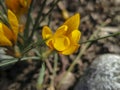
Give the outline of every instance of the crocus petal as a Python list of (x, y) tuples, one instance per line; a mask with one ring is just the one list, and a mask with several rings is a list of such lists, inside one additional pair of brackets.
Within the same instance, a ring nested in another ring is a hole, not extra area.
[(79, 44), (75, 44), (77, 45), (70, 45), (67, 49), (60, 52), (61, 54), (68, 55), (72, 54), (79, 48)]
[(19, 0), (19, 8), (17, 8), (21, 11), (19, 13), (18, 11), (18, 16), (23, 15), (21, 14), (27, 13), (29, 7), (31, 3), (31, 0)]
[(46, 26), (44, 26), (42, 30), (42, 35), (43, 39), (47, 39), (51, 37), (52, 36), (52, 32), (50, 28)]
[(71, 32), (69, 36), (70, 41), (71, 45), (65, 50), (59, 53), (62, 53), (60, 54), (68, 55), (73, 53), (78, 49), (80, 45), (78, 44), (81, 34), (79, 30), (75, 30)]
[(54, 49), (53, 44), (53, 38), (50, 38), (46, 41), (47, 47), (48, 45), (50, 49)]
[(65, 25), (63, 25), (57, 29), (54, 35), (57, 36), (63, 35), (66, 34), (68, 27)]
[(68, 27), (68, 31), (67, 32), (68, 34), (72, 32), (74, 30), (78, 29), (80, 24), (80, 15), (78, 13), (74, 15), (67, 20), (63, 25), (69, 26)]
[(4, 33), (5, 36), (11, 41), (13, 41), (13, 35), (14, 37), (13, 31), (8, 28), (5, 24), (0, 23), (1, 26), (2, 24), (2, 29)]
[(19, 28), (19, 26), (17, 18), (15, 15), (12, 11), (8, 10), (8, 19), (11, 26), (12, 30), (14, 34), (14, 41), (16, 42), (18, 34)]
[(81, 33), (79, 30), (75, 30), (71, 32), (69, 36), (70, 39), (72, 43), (76, 43), (77, 44), (78, 43), (80, 39)]
[(12, 44), (10, 40), (7, 39), (9, 38), (5, 37), (2, 33), (0, 36), (0, 46), (12, 46)]
[(27, 6), (27, 2), (30, 0), (19, 0), (19, 2), (21, 5), (21, 7), (26, 7)]
[(31, 0), (19, 0), (20, 4), (24, 7), (29, 7), (31, 2)]
[(0, 38), (0, 46), (12, 46), (12, 44), (10, 40), (4, 35), (4, 31), (3, 30), (1, 22), (0, 24), (0, 35), (1, 33)]
[(19, 6), (19, 4), (18, 0), (5, 0), (5, 3), (8, 9), (12, 10), (14, 13), (19, 12), (17, 10)]
[(5, 3), (8, 9), (9, 9), (17, 15), (18, 18), (19, 16), (26, 13), (27, 12), (31, 2), (31, 0), (5, 0)]
[(70, 41), (68, 37), (64, 36), (59, 36), (61, 37), (55, 37), (54, 40), (53, 44), (55, 49), (59, 51), (65, 50), (70, 44)]

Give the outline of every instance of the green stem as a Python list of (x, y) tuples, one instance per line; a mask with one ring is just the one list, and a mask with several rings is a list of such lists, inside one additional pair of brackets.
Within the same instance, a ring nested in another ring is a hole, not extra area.
[[(0, 67), (5, 66), (11, 64), (13, 64), (19, 61), (18, 58), (10, 58), (12, 59), (8, 59), (10, 60), (3, 63), (0, 63)], [(30, 60), (28, 59), (40, 60), (40, 57), (23, 57), (25, 58), (21, 58), (21, 61)]]
[[(32, 0), (30, 7), (28, 11), (27, 19), (25, 28), (24, 33), (24, 35), (25, 43), (28, 39), (29, 32), (29, 28), (31, 21), (31, 13), (33, 8), (34, 2), (34, 0)], [(27, 43), (26, 44), (27, 46)]]
[(37, 46), (37, 43), (33, 43), (31, 44), (23, 50), (22, 54), (20, 55), (23, 56), (29, 51)]
[(46, 16), (50, 15), (50, 14), (54, 8), (58, 3), (58, 2), (62, 0), (58, 0), (55, 2), (54, 3), (51, 8), (43, 17), (40, 21), (39, 23), (43, 21), (46, 17)]
[(40, 67), (39, 77), (38, 75), (37, 85), (36, 83), (37, 90), (42, 90), (43, 89), (43, 85), (45, 73), (45, 68), (46, 70), (45, 65), (43, 62), (41, 69)]
[(80, 44), (84, 44), (84, 43), (97, 41), (102, 39), (115, 36), (120, 35), (120, 32), (116, 32), (118, 33), (114, 33), (107, 36), (101, 37), (96, 39), (90, 40), (92, 39), (82, 42), (80, 42)]
[(55, 86), (54, 85), (55, 83), (54, 82), (56, 75), (57, 66), (58, 62), (58, 57), (57, 53), (53, 53), (55, 54), (54, 57), (54, 66), (53, 71), (53, 75), (51, 83), (51, 85)]
[[(35, 21), (35, 23), (32, 30), (30, 37), (28, 39), (29, 41), (33, 39), (32, 38), (34, 34), (34, 33), (38, 27), (40, 22), (44, 20), (46, 16), (48, 16), (57, 4), (60, 0), (58, 0), (53, 4), (51, 8), (48, 12), (48, 13), (44, 15), (42, 19), (41, 18), (42, 14), (43, 11), (46, 4), (46, 1), (48, 0), (44, 0), (44, 2), (42, 4), (41, 9), (40, 9), (37, 17)], [(40, 20), (40, 19), (41, 19), (41, 20)]]
[(38, 26), (39, 22), (40, 17), (41, 19), (42, 13), (46, 4), (46, 1), (48, 0), (44, 0), (40, 9), (38, 13), (37, 17), (35, 21), (35, 23), (33, 27), (33, 29), (29, 38), (29, 40), (31, 40), (33, 36), (37, 26)]
[(57, 0), (52, 6), (52, 7), (48, 12), (46, 15), (46, 16), (50, 14), (53, 10), (56, 5), (57, 5), (59, 1), (60, 1), (62, 0)]
[(2, 22), (11, 28), (9, 23), (7, 17), (5, 17), (3, 13), (0, 11), (0, 15), (1, 17), (0, 18)]
[(27, 46), (23, 51), (21, 56), (23, 56), (29, 51), (32, 49), (38, 47), (36, 46), (40, 46), (44, 44), (45, 40), (41, 40), (35, 43), (33, 43)]
[(5, 14), (7, 15), (7, 10), (4, 4), (4, 1), (2, 0), (0, 0), (0, 4)]

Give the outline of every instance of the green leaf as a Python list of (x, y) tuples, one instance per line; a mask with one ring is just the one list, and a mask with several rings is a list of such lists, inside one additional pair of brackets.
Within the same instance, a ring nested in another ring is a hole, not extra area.
[(39, 74), (37, 85), (38, 90), (42, 88), (43, 81), (44, 81), (45, 69), (45, 64), (43, 63), (41, 68)]

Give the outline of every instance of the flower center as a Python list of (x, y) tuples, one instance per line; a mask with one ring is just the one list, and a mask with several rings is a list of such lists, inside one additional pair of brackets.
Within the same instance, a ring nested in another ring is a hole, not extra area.
[(64, 36), (58, 36), (60, 37), (55, 37), (54, 40), (53, 44), (55, 49), (59, 51), (63, 51), (64, 50), (70, 45), (70, 41), (68, 37)]

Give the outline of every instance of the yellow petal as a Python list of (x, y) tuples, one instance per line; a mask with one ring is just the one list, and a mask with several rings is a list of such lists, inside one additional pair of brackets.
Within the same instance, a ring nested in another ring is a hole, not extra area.
[(17, 0), (5, 0), (5, 3), (8, 9), (12, 10), (14, 13), (19, 12), (17, 10), (19, 6), (19, 1)]
[(47, 46), (51, 49), (54, 49), (53, 44), (53, 38), (49, 38), (46, 42)]
[(12, 46), (12, 44), (10, 40), (4, 35), (4, 31), (3, 30), (1, 22), (0, 25), (0, 46)]
[(8, 19), (14, 34), (14, 41), (16, 42), (18, 34), (19, 28), (19, 26), (17, 18), (13, 12), (9, 10), (8, 11)]
[(13, 35), (14, 37), (13, 31), (8, 28), (5, 24), (1, 24), (2, 26), (3, 31), (5, 36), (11, 41), (13, 41)]
[(19, 10), (21, 11), (17, 13), (22, 14), (23, 14), (27, 12), (29, 7), (31, 3), (31, 0), (19, 0), (19, 5), (18, 10)]
[(70, 39), (72, 43), (78, 43), (80, 39), (81, 33), (79, 30), (75, 30), (71, 32), (69, 36)]
[(12, 44), (10, 40), (8, 40), (8, 38), (3, 35), (0, 35), (0, 46), (12, 46)]
[(23, 14), (27, 12), (31, 2), (31, 0), (5, 0), (5, 3), (8, 9), (9, 9), (17, 15), (18, 17)]
[(78, 29), (80, 24), (80, 15), (78, 13), (74, 15), (67, 20), (63, 25), (69, 26), (68, 27), (68, 31), (67, 32), (68, 34), (72, 32), (74, 30)]
[(79, 47), (79, 45), (77, 43), (76, 45), (72, 45), (70, 46), (65, 50), (60, 52), (61, 54), (68, 55), (72, 54), (77, 51), (77, 50)]
[(60, 36), (66, 34), (68, 27), (65, 25), (63, 25), (57, 29), (54, 35), (56, 36)]
[(60, 37), (55, 37), (54, 40), (53, 45), (56, 50), (60, 51), (64, 50), (70, 45), (70, 41), (68, 37), (64, 36), (58, 36)]
[(30, 1), (28, 0), (19, 0), (20, 3), (22, 7), (26, 7), (27, 5), (27, 1)]
[(20, 4), (24, 7), (26, 7), (26, 8), (30, 6), (31, 0), (19, 0)]
[(70, 42), (71, 45), (65, 50), (59, 53), (66, 55), (69, 55), (73, 53), (78, 49), (80, 45), (78, 44), (81, 34), (79, 30), (75, 30), (71, 32), (69, 36)]
[(44, 26), (42, 30), (42, 35), (43, 39), (47, 39), (51, 37), (52, 36), (52, 32), (50, 28), (46, 26)]

